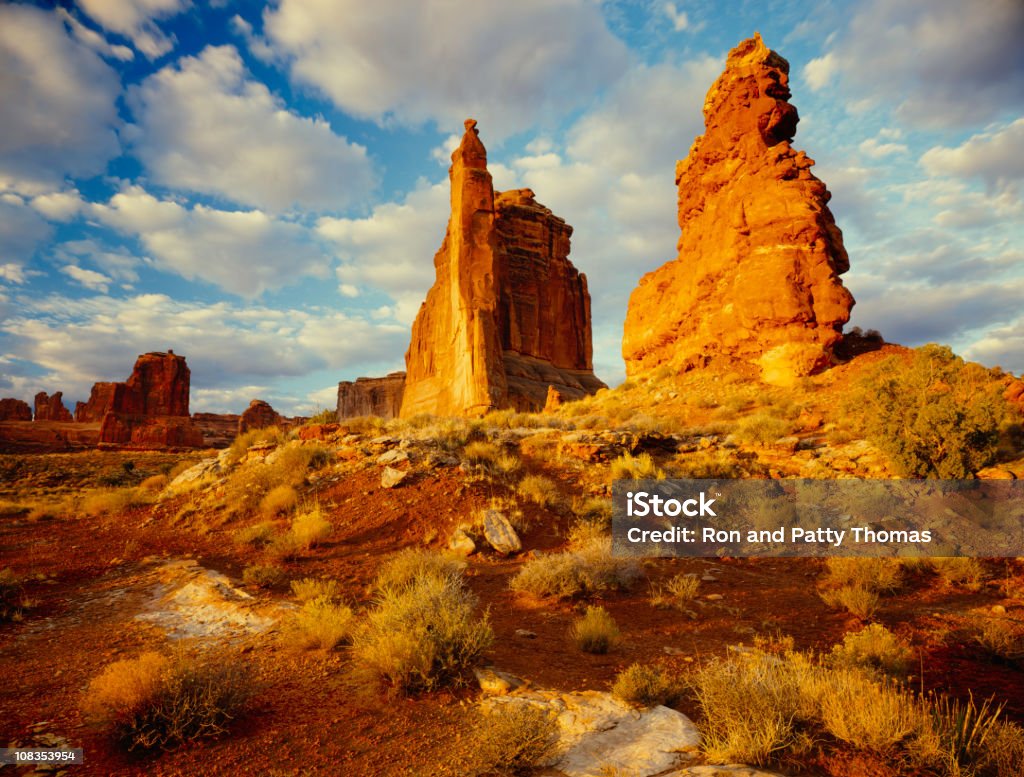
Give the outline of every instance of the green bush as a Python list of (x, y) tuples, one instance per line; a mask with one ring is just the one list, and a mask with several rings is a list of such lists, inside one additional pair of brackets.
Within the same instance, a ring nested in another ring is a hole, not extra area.
[(947, 347), (927, 345), (915, 350), (908, 365), (896, 355), (881, 362), (855, 386), (845, 408), (868, 439), (889, 456), (902, 476), (961, 480), (995, 461), (1001, 427), (1010, 412), (1001, 394), (1002, 386), (990, 371), (975, 363), (966, 363)]

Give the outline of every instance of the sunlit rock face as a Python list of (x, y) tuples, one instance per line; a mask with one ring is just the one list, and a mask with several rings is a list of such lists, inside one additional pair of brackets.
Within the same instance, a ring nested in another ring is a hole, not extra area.
[(666, 366), (678, 372), (712, 364), (745, 363), (759, 369), (762, 380), (784, 385), (827, 366), (855, 301), (838, 276), (850, 268), (841, 233), (827, 205), (831, 196), (824, 183), (810, 172), (813, 160), (791, 146), (798, 120), (797, 109), (789, 103), (788, 61), (771, 51), (757, 34), (730, 51), (725, 70), (711, 87), (704, 102), (705, 134), (695, 140), (686, 159), (677, 162), (678, 220), (681, 230), (677, 258), (644, 276), (630, 298), (624, 333), (623, 354), (629, 376)]

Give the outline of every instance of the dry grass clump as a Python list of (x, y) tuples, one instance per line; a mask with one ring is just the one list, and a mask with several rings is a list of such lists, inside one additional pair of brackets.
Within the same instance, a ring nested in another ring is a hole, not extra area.
[[(279, 446), (265, 457), (245, 461), (232, 469), (224, 484), (223, 501), (230, 515), (242, 515), (256, 512), (265, 498), (277, 488), (287, 486), (297, 488), (305, 483), (307, 475), (313, 470), (323, 467), (330, 459), (330, 452), (322, 446), (296, 440)], [(283, 488), (273, 499), (287, 499), (287, 492)]]
[(600, 525), (610, 532), (614, 510), (612, 500), (600, 497), (591, 497), (581, 500), (574, 500), (572, 510), (580, 522), (592, 523)]
[(280, 566), (267, 564), (255, 564), (246, 566), (243, 570), (242, 579), (244, 583), (260, 588), (272, 588), (281, 585), (285, 581), (286, 577), (285, 571)]
[(635, 457), (627, 452), (611, 462), (610, 469), (610, 480), (626, 479), (630, 480), (665, 479), (665, 471), (658, 467), (649, 453), (644, 452)]
[(661, 609), (683, 609), (696, 598), (700, 585), (700, 579), (694, 574), (684, 574), (680, 573), (663, 583), (655, 583), (651, 585), (650, 602), (653, 607)]
[(520, 496), (542, 507), (551, 507), (558, 503), (559, 497), (559, 492), (554, 482), (549, 478), (539, 475), (530, 475), (523, 478), (517, 486), (517, 491)]
[(842, 644), (833, 646), (830, 658), (834, 665), (847, 668), (854, 667), (877, 671), (893, 677), (901, 678), (906, 676), (912, 657), (912, 652), (905, 642), (880, 624), (871, 624), (859, 631), (845, 635)]
[(418, 580), (429, 578), (448, 578), (458, 581), (466, 565), (463, 561), (451, 556), (419, 548), (406, 548), (394, 555), (385, 562), (379, 571), (372, 586), (373, 592), (377, 594), (387, 591), (403, 590), (414, 584)]
[(988, 577), (984, 566), (978, 559), (969, 557), (935, 557), (927, 560), (931, 568), (947, 585), (961, 587), (971, 590), (979, 590), (983, 581)]
[(635, 560), (612, 557), (611, 552), (611, 541), (609, 537), (597, 537), (591, 539), (588, 543), (573, 550), (539, 556), (527, 562), (512, 580), (510, 586), (514, 590), (540, 597), (569, 598), (579, 595), (585, 595), (609, 589), (622, 590), (628, 589), (642, 575)]
[(483, 440), (467, 443), (462, 453), (462, 458), (465, 463), (492, 475), (503, 477), (507, 477), (512, 475), (522, 468), (522, 463), (519, 457), (502, 446), (492, 442)]
[(605, 654), (619, 642), (621, 633), (611, 614), (601, 606), (588, 606), (584, 615), (574, 621), (570, 632), (573, 640), (579, 649), (585, 652), (597, 654)]
[(82, 702), (84, 717), (95, 725), (107, 731), (121, 744), (130, 750), (172, 747), (181, 743), (225, 733), (230, 723), (244, 707), (252, 692), (248, 670), (232, 660), (218, 655), (204, 657), (180, 655), (172, 659), (153, 652), (147, 652), (134, 659), (118, 661), (110, 665), (90, 683)]
[(1006, 661), (1015, 662), (1024, 661), (1024, 621), (1017, 620), (1004, 616), (980, 614), (974, 617), (970, 627), (970, 632), (973, 640), (993, 656)]
[(292, 615), (284, 630), (284, 639), (293, 646), (302, 649), (313, 649), (332, 650), (350, 635), (354, 616), (351, 608), (339, 601), (334, 597), (325, 595), (304, 601), (303, 605), (299, 611)]
[(450, 454), (457, 454), (461, 451), (471, 442), (483, 438), (483, 424), (478, 420), (459, 418), (446, 418), (441, 420), (436, 420), (422, 429), (422, 434), (425, 438), (430, 439), (442, 450)]
[(263, 444), (271, 446), (277, 446), (284, 442), (286, 435), (279, 427), (273, 426), (264, 428), (250, 430), (236, 437), (226, 454), (223, 462), (225, 467), (230, 468), (237, 464), (246, 454), (249, 448), (258, 444)]
[(264, 521), (253, 525), (236, 530), (233, 535), (234, 542), (239, 545), (251, 545), (255, 547), (262, 547), (268, 544), (272, 541), (277, 530), (277, 524), (272, 521)]
[(88, 516), (97, 517), (108, 514), (115, 514), (123, 512), (133, 506), (150, 503), (153, 499), (151, 494), (140, 493), (136, 488), (123, 488), (121, 489), (99, 489), (87, 493), (80, 502), (79, 509)]
[(280, 485), (273, 488), (264, 495), (260, 503), (260, 511), (264, 516), (271, 518), (290, 511), (298, 504), (298, 495), (294, 487), (290, 485)]
[(819, 596), (828, 607), (838, 610), (844, 609), (862, 620), (867, 620), (874, 616), (878, 609), (880, 598), (874, 591), (857, 585), (844, 585), (838, 588), (819, 591)]
[(657, 666), (634, 663), (617, 675), (611, 690), (613, 695), (625, 702), (645, 707), (661, 705), (669, 706), (677, 702), (683, 694), (685, 687), (666, 670)]
[(167, 485), (169, 481), (168, 476), (164, 474), (155, 474), (144, 479), (138, 486), (139, 490), (145, 493), (154, 494), (159, 494)]
[(703, 450), (690, 453), (679, 454), (670, 465), (671, 476), (677, 478), (704, 479), (736, 479), (748, 476), (748, 470), (727, 451), (717, 450)]
[(293, 594), (299, 601), (304, 603), (322, 598), (332, 601), (338, 600), (341, 594), (340, 587), (337, 580), (329, 578), (318, 579), (314, 578), (305, 578), (301, 580), (292, 581), (290, 585)]
[(550, 762), (556, 754), (558, 728), (556, 715), (532, 703), (505, 703), (479, 711), (468, 740), (473, 748), (469, 773), (474, 774), (524, 775), (532, 773), (536, 768)]
[(294, 516), (288, 529), (275, 535), (266, 547), (268, 556), (277, 560), (291, 560), (321, 543), (333, 532), (333, 525), (323, 515), (319, 505), (314, 505), (302, 510)]
[(377, 592), (374, 604), (353, 630), (351, 650), (354, 674), (357, 679), (376, 687), (401, 692), (428, 691), (445, 684), (458, 684), (463, 681), (465, 671), (476, 663), (494, 639), (487, 614), (476, 616), (477, 597), (464, 587), (461, 576), (452, 574), (447, 567), (432, 564), (408, 578), (403, 573), (409, 567), (391, 569), (386, 579), (378, 578), (373, 587)]
[(863, 620), (869, 619), (877, 611), (881, 595), (892, 593), (902, 585), (902, 564), (895, 559), (834, 557), (826, 559), (826, 576), (818, 593), (827, 606), (837, 609), (845, 609)]
[(767, 445), (781, 438), (792, 434), (794, 430), (793, 425), (790, 421), (767, 412), (760, 412), (745, 417), (737, 423), (734, 433), (735, 437), (741, 441), (750, 444)]

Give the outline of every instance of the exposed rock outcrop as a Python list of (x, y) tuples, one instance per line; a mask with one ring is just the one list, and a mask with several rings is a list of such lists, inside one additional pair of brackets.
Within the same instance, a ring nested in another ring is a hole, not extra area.
[(340, 419), (363, 416), (377, 416), (387, 419), (396, 418), (400, 414), (405, 381), (405, 372), (393, 372), (382, 378), (359, 378), (355, 381), (343, 381), (338, 384), (337, 418)]
[(242, 434), (250, 430), (282, 425), (284, 419), (265, 400), (253, 399), (248, 407), (242, 414), (238, 422), (238, 434)]
[(199, 429), (203, 436), (203, 443), (205, 447), (223, 448), (229, 446), (237, 435), (241, 415), (236, 414), (192, 413), (192, 424)]
[(98, 383), (93, 388), (89, 402), (76, 408), (76, 420), (91, 421), (99, 411), (103, 412), (99, 440), (100, 444), (147, 448), (178, 447), (200, 447), (203, 443), (202, 433), (193, 424), (189, 414), (190, 372), (184, 357), (169, 353), (152, 352), (139, 356), (128, 380), (123, 383)]
[(677, 164), (678, 220), (682, 231), (677, 258), (643, 277), (629, 300), (622, 350), (629, 376), (666, 365), (678, 372), (717, 361), (756, 364), (764, 381), (785, 384), (829, 365), (843, 325), (848, 321), (853, 299), (838, 277), (850, 267), (840, 232), (827, 206), (830, 196), (824, 184), (809, 171), (814, 161), (790, 146), (798, 120), (796, 108), (789, 103), (788, 61), (771, 51), (756, 34), (731, 51), (724, 72), (710, 89), (704, 103), (705, 134), (695, 140), (688, 157)]
[(44, 390), (34, 396), (34, 420), (41, 421), (71, 422), (74, 420), (71, 414), (64, 405), (62, 399), (62, 392), (57, 392), (50, 397)]
[(14, 398), (2, 398), (0, 401), (0, 421), (32, 421), (32, 409), (27, 403), (22, 400)]
[(444, 241), (434, 260), (436, 279), (414, 322), (406, 362), (406, 378), (400, 414), (405, 418), (422, 412), (443, 415), (478, 415), (497, 408), (541, 410), (550, 384), (572, 397), (580, 397), (604, 386), (592, 373), (589, 298), (585, 277), (568, 262), (570, 227), (535, 200), (533, 192), (527, 189), (495, 194), (487, 165), (486, 151), (479, 138), (475, 121), (469, 119), (459, 148), (451, 155), (451, 215)]

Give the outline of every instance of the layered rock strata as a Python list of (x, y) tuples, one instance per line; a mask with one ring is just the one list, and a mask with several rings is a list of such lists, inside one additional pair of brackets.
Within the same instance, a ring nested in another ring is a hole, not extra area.
[(405, 372), (393, 372), (382, 378), (359, 378), (355, 381), (341, 381), (338, 385), (337, 415), (339, 419), (366, 416), (377, 416), (387, 419), (399, 417), (401, 410), (405, 381)]
[(253, 429), (258, 429), (282, 425), (284, 419), (265, 400), (253, 399), (239, 418), (237, 430), (239, 435)]
[(71, 422), (74, 420), (71, 414), (64, 405), (62, 399), (62, 392), (57, 392), (51, 396), (42, 390), (34, 396), (34, 420), (39, 421)]
[(704, 105), (705, 133), (694, 142), (687, 158), (677, 163), (679, 241), (677, 258), (643, 277), (630, 298), (622, 347), (628, 375), (633, 376), (664, 365), (678, 372), (711, 363), (744, 363), (758, 367), (762, 380), (783, 385), (828, 366), (854, 301), (838, 277), (850, 267), (842, 236), (827, 205), (830, 195), (824, 184), (809, 171), (814, 161), (791, 147), (798, 120), (797, 109), (789, 103), (788, 61), (770, 50), (757, 34), (730, 51), (725, 70), (708, 92)]
[(33, 414), (32, 409), (27, 403), (20, 399), (12, 398), (2, 398), (0, 401), (0, 421), (31, 421)]

